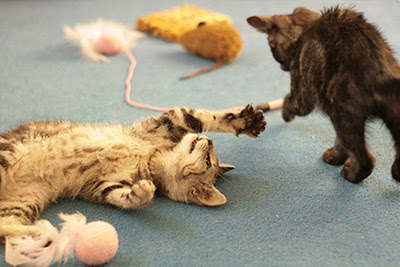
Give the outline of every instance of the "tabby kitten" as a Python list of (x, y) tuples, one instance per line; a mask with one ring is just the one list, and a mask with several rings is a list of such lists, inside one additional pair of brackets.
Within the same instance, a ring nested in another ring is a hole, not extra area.
[(82, 124), (70, 122), (36, 122), (27, 124), (0, 136), (0, 236), (9, 236), (33, 233), (36, 229), (31, 224), (38, 218), (45, 207), (59, 199), (66, 198), (81, 198), (92, 202), (112, 205), (124, 209), (135, 209), (143, 207), (151, 201), (155, 191), (176, 201), (211, 206), (224, 204), (227, 198), (214, 187), (217, 176), (234, 166), (220, 164), (213, 148), (213, 143), (208, 137), (195, 134), (205, 131), (222, 132), (231, 132), (236, 135), (245, 134), (251, 137), (257, 137), (265, 128), (266, 123), (261, 111), (257, 111), (249, 105), (239, 112), (228, 113), (196, 109), (176, 108), (157, 116), (137, 122), (130, 126), (113, 125), (113, 126)]
[(305, 8), (296, 8), (291, 15), (255, 16), (247, 18), (248, 23), (260, 31), (268, 35), (268, 41), (274, 58), (281, 64), (281, 68), (291, 73), (291, 89), (289, 94), (285, 97), (282, 114), (285, 121), (292, 121), (296, 115), (304, 116), (310, 113), (316, 106), (328, 115), (336, 132), (336, 139), (333, 147), (329, 148), (323, 155), (323, 161), (333, 165), (344, 165), (340, 174), (348, 181), (356, 183), (361, 181), (370, 175), (373, 170), (375, 162), (374, 156), (368, 151), (365, 139), (365, 123), (370, 119), (377, 117), (382, 119), (392, 134), (395, 143), (396, 155), (392, 168), (392, 175), (395, 180), (400, 181), (400, 69), (394, 58), (391, 50), (375, 27), (364, 19), (363, 15), (351, 9), (341, 9), (337, 7), (325, 11), (320, 15)]

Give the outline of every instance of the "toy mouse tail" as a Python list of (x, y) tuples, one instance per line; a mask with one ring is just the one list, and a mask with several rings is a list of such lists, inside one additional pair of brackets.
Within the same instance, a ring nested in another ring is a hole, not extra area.
[(179, 79), (182, 80), (183, 80), (191, 78), (199, 75), (205, 72), (209, 72), (220, 68), (226, 64), (227, 63), (221, 62), (217, 62), (216, 64), (210, 67), (203, 67), (198, 71), (194, 73), (187, 75)]

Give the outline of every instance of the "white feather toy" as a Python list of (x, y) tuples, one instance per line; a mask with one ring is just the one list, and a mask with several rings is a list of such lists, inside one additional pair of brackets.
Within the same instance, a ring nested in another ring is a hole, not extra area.
[(148, 109), (156, 111), (166, 111), (170, 108), (158, 107), (132, 101), (130, 98), (132, 87), (131, 82), (136, 65), (136, 60), (130, 50), (135, 46), (137, 39), (147, 36), (145, 34), (134, 30), (120, 23), (99, 18), (97, 21), (86, 24), (76, 24), (73, 29), (69, 25), (64, 25), (64, 29), (65, 39), (73, 43), (80, 45), (83, 58), (96, 61), (110, 62), (106, 56), (116, 54), (123, 51), (128, 57), (131, 62), (125, 82), (126, 86), (125, 97), (126, 102), (130, 105), (136, 107)]
[(86, 24), (76, 24), (73, 28), (65, 24), (63, 28), (65, 36), (65, 39), (73, 43), (81, 45), (81, 52), (83, 57), (90, 60), (107, 62), (110, 60), (104, 55), (109, 55), (116, 54), (124, 50), (131, 49), (135, 46), (138, 39), (147, 35), (134, 30), (118, 22), (103, 19), (98, 17), (97, 21)]
[(84, 263), (90, 265), (98, 265), (106, 263), (113, 258), (118, 249), (118, 235), (114, 227), (110, 224), (101, 221), (97, 221), (86, 224), (86, 217), (80, 213), (76, 213), (71, 215), (63, 214), (59, 214), (59, 217), (65, 222), (61, 223), (62, 228), (59, 232), (48, 220), (40, 220), (36, 222), (34, 226), (38, 227), (38, 234), (19, 237), (10, 237), (6, 238), (6, 247), (5, 258), (6, 262), (12, 265), (49, 266), (54, 263), (66, 263), (69, 258), (73, 257), (74, 251), (80, 260)]

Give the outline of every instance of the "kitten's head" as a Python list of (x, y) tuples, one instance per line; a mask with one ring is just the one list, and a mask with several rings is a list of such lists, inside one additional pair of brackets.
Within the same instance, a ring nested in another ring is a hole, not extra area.
[(162, 164), (163, 174), (159, 175), (163, 182), (158, 184), (157, 188), (161, 194), (163, 194), (176, 201), (200, 205), (212, 206), (221, 205), (226, 203), (226, 198), (221, 192), (216, 189), (215, 184), (217, 177), (224, 172), (235, 167), (231, 165), (221, 165), (215, 153), (212, 140), (205, 136), (199, 136), (195, 134), (187, 134), (178, 145), (174, 147), (172, 151), (163, 155)]
[(306, 29), (308, 27), (321, 16), (317, 13), (302, 7), (299, 7), (294, 10), (292, 14), (286, 15), (260, 16), (252, 16), (247, 18), (247, 22), (256, 29), (268, 35), (268, 41), (274, 58), (281, 64), (281, 68), (286, 71), (289, 70), (289, 62), (290, 64), (289, 51), (290, 47), (296, 42)]

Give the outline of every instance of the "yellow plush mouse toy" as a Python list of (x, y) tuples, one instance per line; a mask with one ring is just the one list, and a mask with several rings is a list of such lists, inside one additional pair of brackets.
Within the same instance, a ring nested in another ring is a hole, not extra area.
[(206, 71), (212, 71), (234, 60), (240, 53), (242, 46), (242, 40), (238, 31), (232, 25), (232, 20), (228, 15), (208, 10), (185, 4), (174, 8), (154, 13), (138, 18), (136, 24), (137, 28), (152, 35), (174, 42), (178, 42), (192, 54), (216, 61), (215, 65), (211, 67), (204, 67), (197, 72), (183, 77), (182, 79), (190, 78), (198, 75)]
[(178, 42), (192, 54), (216, 61), (216, 64), (210, 67), (204, 67), (196, 72), (183, 77), (182, 79), (190, 78), (198, 75), (206, 71), (211, 71), (219, 68), (232, 61), (237, 58), (243, 45), (239, 32), (230, 24), (221, 22), (211, 23), (213, 24), (200, 23), (196, 29), (187, 32), (180, 36)]

